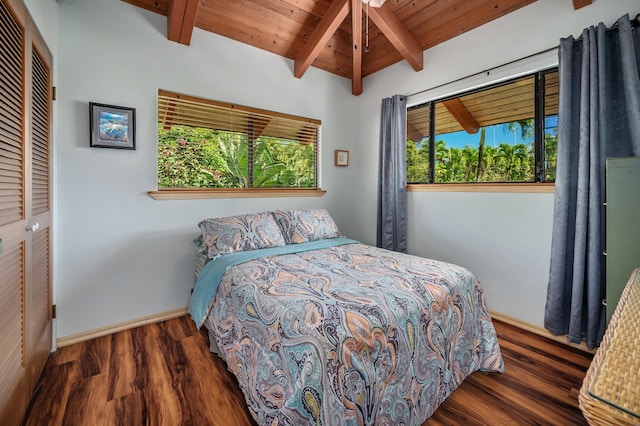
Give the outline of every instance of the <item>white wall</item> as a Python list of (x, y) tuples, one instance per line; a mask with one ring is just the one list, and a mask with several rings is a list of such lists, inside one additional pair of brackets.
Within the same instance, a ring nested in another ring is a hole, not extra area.
[(54, 67), (55, 65), (55, 58), (57, 55), (57, 5), (56, 0), (23, 0), (40, 33), (43, 37), (49, 49), (54, 57)]
[[(355, 130), (350, 117), (358, 98), (350, 96), (350, 81), (312, 68), (299, 80), (292, 76), (293, 63), (287, 59), (196, 29), (190, 47), (171, 42), (166, 39), (166, 18), (116, 0), (63, 0), (58, 4), (58, 96), (57, 139), (55, 145), (57, 178), (55, 192), (57, 211), (54, 285), (57, 295), (59, 337), (185, 307), (193, 284), (193, 252), (191, 238), (198, 233), (197, 223), (204, 218), (283, 208), (327, 207), (340, 226), (348, 212), (343, 207), (350, 198), (348, 182), (355, 181), (354, 168), (334, 168), (333, 149), (347, 148)], [(277, 111), (321, 119), (323, 123), (322, 185), (328, 194), (320, 198), (219, 199), (182, 201), (155, 201), (145, 193), (156, 188), (156, 109), (158, 88)], [(89, 148), (88, 105), (89, 101), (137, 108), (136, 151)]]
[[(408, 195), (408, 249), (410, 253), (457, 263), (471, 269), (483, 283), (490, 309), (542, 327), (546, 299), (553, 214), (553, 194), (438, 193), (414, 192)], [(602, 21), (609, 27), (626, 12), (633, 18), (640, 10), (640, 3), (636, 0), (595, 0), (592, 5), (575, 11), (570, 0), (540, 0), (495, 21), (424, 52), (424, 70), (417, 73), (404, 61), (364, 79), (364, 94), (360, 97), (356, 144), (351, 157), (359, 159), (358, 169), (362, 190), (355, 194), (354, 204), (374, 209), (376, 204), (377, 155), (380, 99), (397, 94), (411, 94), (439, 86), (557, 46), (559, 39), (570, 35), (579, 36), (584, 28)], [(362, 241), (375, 242), (375, 214), (353, 219), (345, 224)]]

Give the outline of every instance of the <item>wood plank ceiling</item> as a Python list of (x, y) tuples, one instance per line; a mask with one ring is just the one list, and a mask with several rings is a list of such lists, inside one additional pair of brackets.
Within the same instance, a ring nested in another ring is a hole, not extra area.
[[(365, 4), (359, 0), (122, 0), (133, 5), (167, 16), (167, 36), (169, 40), (189, 45), (193, 28), (197, 27), (274, 53), (294, 61), (294, 76), (301, 79), (310, 65), (352, 80), (352, 94), (362, 94), (362, 78), (403, 60), (407, 61), (415, 71), (423, 70), (423, 51), (529, 4), (536, 0), (387, 0), (380, 8)], [(591, 4), (592, 0), (572, 0), (575, 9)]]

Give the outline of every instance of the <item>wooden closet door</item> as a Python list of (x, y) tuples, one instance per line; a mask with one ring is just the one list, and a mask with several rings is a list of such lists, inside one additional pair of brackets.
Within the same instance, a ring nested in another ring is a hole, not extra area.
[(11, 425), (20, 423), (51, 347), (50, 255), (50, 198), (51, 164), (50, 146), (51, 130), (51, 68), (52, 58), (21, 0), (0, 0), (0, 288), (0, 425)]
[(51, 156), (50, 151), (51, 129), (51, 101), (52, 97), (51, 70), (52, 58), (44, 42), (37, 32), (32, 32), (31, 67), (31, 78), (27, 87), (31, 89), (29, 95), (30, 102), (27, 109), (28, 137), (27, 180), (27, 211), (30, 218), (27, 225), (27, 259), (25, 297), (25, 334), (27, 346), (26, 356), (29, 367), (29, 376), (30, 388), (34, 389), (52, 347), (51, 286), (51, 187)]
[(26, 230), (27, 223), (25, 191), (26, 186), (24, 113), (25, 109), (24, 88), (25, 67), (24, 58), (25, 33), (24, 26), (25, 10), (13, 9), (4, 1), (0, 1), (0, 77), (0, 238), (2, 242), (0, 259), (0, 424), (15, 424), (25, 407), (25, 397), (28, 393), (29, 381), (26, 373), (24, 332), (23, 323), (25, 312), (24, 300), (26, 256)]

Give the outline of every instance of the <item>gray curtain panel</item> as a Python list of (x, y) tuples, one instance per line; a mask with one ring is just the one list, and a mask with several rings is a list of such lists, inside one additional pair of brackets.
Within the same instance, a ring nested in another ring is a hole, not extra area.
[(570, 342), (581, 343), (584, 339), (590, 348), (599, 345), (605, 330), (605, 308), (602, 303), (605, 296), (605, 227), (603, 203), (605, 199), (605, 161), (607, 157), (640, 156), (640, 36), (637, 28), (632, 27), (629, 15), (624, 15), (611, 30), (601, 24), (585, 29), (578, 41), (571, 37), (560, 40), (559, 59), (559, 110), (557, 160), (553, 230), (549, 281), (545, 313), (545, 327), (555, 335), (567, 335)]
[(382, 99), (380, 139), (377, 223), (377, 246), (382, 248), (405, 253), (406, 249), (406, 212), (407, 208), (406, 185), (406, 97), (396, 95), (391, 98)]

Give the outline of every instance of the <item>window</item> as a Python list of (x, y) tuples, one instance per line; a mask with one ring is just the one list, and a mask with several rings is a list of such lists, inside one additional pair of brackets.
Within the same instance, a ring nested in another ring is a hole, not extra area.
[(160, 90), (158, 96), (158, 189), (189, 188), (221, 188), (241, 190), (255, 188), (288, 189), (297, 188), (318, 189), (319, 185), (318, 159), (321, 121), (204, 99)]
[(407, 183), (454, 183), (553, 182), (555, 177), (557, 133), (558, 93), (558, 69), (544, 71), (479, 90), (470, 92), (408, 108), (407, 115)]

